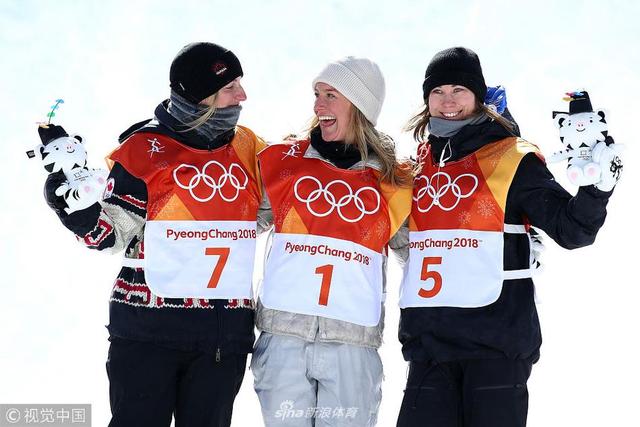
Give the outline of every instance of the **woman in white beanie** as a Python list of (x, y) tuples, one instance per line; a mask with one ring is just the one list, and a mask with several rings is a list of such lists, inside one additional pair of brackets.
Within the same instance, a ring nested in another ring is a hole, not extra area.
[(327, 65), (313, 81), (315, 97), (314, 118), (306, 138), (269, 146), (259, 154), (261, 174), (274, 217), (275, 230), (258, 302), (257, 327), (261, 332), (252, 361), (256, 389), (267, 426), (293, 425), (297, 426), (334, 425), (375, 426), (381, 395), (382, 366), (377, 350), (382, 340), (384, 288), (387, 248), (401, 246), (392, 239), (408, 215), (410, 203), (410, 168), (397, 163), (392, 140), (375, 129), (385, 94), (384, 79), (377, 65), (368, 59), (348, 57)]

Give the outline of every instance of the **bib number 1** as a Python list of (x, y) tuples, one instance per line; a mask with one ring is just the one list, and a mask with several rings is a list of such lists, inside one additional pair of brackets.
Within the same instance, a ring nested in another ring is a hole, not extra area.
[(328, 302), (330, 288), (334, 265), (330, 264), (320, 266), (315, 269), (315, 274), (318, 274), (322, 276), (321, 286), (319, 298), (318, 303), (320, 305), (327, 306)]
[(433, 286), (429, 289), (419, 288), (418, 295), (423, 298), (432, 298), (438, 294), (441, 291), (443, 279), (441, 274), (437, 271), (429, 270), (429, 266), (436, 265), (440, 265), (442, 262), (442, 257), (424, 257), (422, 262), (421, 275), (420, 279), (423, 281), (426, 281), (430, 279), (433, 281)]

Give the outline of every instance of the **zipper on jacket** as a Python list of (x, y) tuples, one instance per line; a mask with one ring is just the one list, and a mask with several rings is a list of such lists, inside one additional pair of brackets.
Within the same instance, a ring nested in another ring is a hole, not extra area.
[(219, 303), (214, 304), (214, 310), (216, 311), (217, 323), (217, 345), (215, 357), (216, 362), (221, 362), (221, 328), (221, 323), (220, 304), (224, 304), (222, 300), (215, 300)]
[(508, 389), (517, 388), (515, 389), (525, 388), (525, 384), (511, 384), (507, 385), (485, 386), (476, 388), (473, 390), (480, 391), (499, 390), (504, 389)]

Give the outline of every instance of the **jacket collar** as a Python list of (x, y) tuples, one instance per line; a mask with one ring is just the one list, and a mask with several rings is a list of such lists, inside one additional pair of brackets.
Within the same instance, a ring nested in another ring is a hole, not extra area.
[[(380, 172), (382, 169), (381, 164), (378, 157), (375, 153), (370, 153), (365, 161), (360, 160), (352, 166), (347, 169), (352, 170), (368, 167)], [(335, 167), (336, 166), (332, 162), (325, 158), (324, 158), (310, 143), (302, 157), (312, 159), (318, 159), (330, 164)]]
[(183, 144), (195, 149), (212, 150), (223, 146), (231, 142), (235, 134), (235, 129), (232, 129), (222, 134), (213, 140), (209, 141), (193, 130), (189, 130), (186, 126), (170, 115), (167, 109), (169, 100), (165, 100), (157, 106), (154, 113), (156, 118), (139, 131), (147, 131), (165, 134)]
[[(381, 171), (382, 168), (378, 157), (372, 149), (368, 146), (368, 155), (365, 161), (361, 159), (356, 161), (350, 162), (348, 158), (354, 155), (345, 154), (346, 163), (348, 166), (325, 156), (314, 146), (314, 141), (316, 144), (331, 144), (339, 148), (342, 143), (338, 142), (323, 142), (319, 129), (313, 129), (311, 133), (308, 146), (303, 156), (304, 157), (318, 159), (326, 162), (338, 168), (351, 170), (368, 167)], [(357, 157), (360, 157), (359, 153), (356, 149)], [(340, 158), (340, 153), (337, 153), (336, 157)]]
[[(480, 124), (464, 126), (459, 132), (450, 138), (440, 137), (429, 135), (428, 140), (431, 147), (433, 158), (436, 162), (439, 160), (442, 152), (449, 143), (447, 150), (448, 161), (456, 161), (476, 151), (486, 145), (514, 135), (493, 119)], [(449, 149), (451, 150), (449, 157)]]

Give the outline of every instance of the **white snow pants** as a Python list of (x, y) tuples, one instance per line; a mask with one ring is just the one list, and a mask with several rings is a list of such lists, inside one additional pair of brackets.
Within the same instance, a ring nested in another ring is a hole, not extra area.
[(375, 426), (381, 398), (382, 364), (376, 349), (338, 343), (310, 342), (295, 337), (271, 334), (262, 332), (258, 340), (252, 357), (251, 366), (254, 376), (254, 387), (261, 404), (264, 421), (267, 427), (282, 426), (310, 427)]

